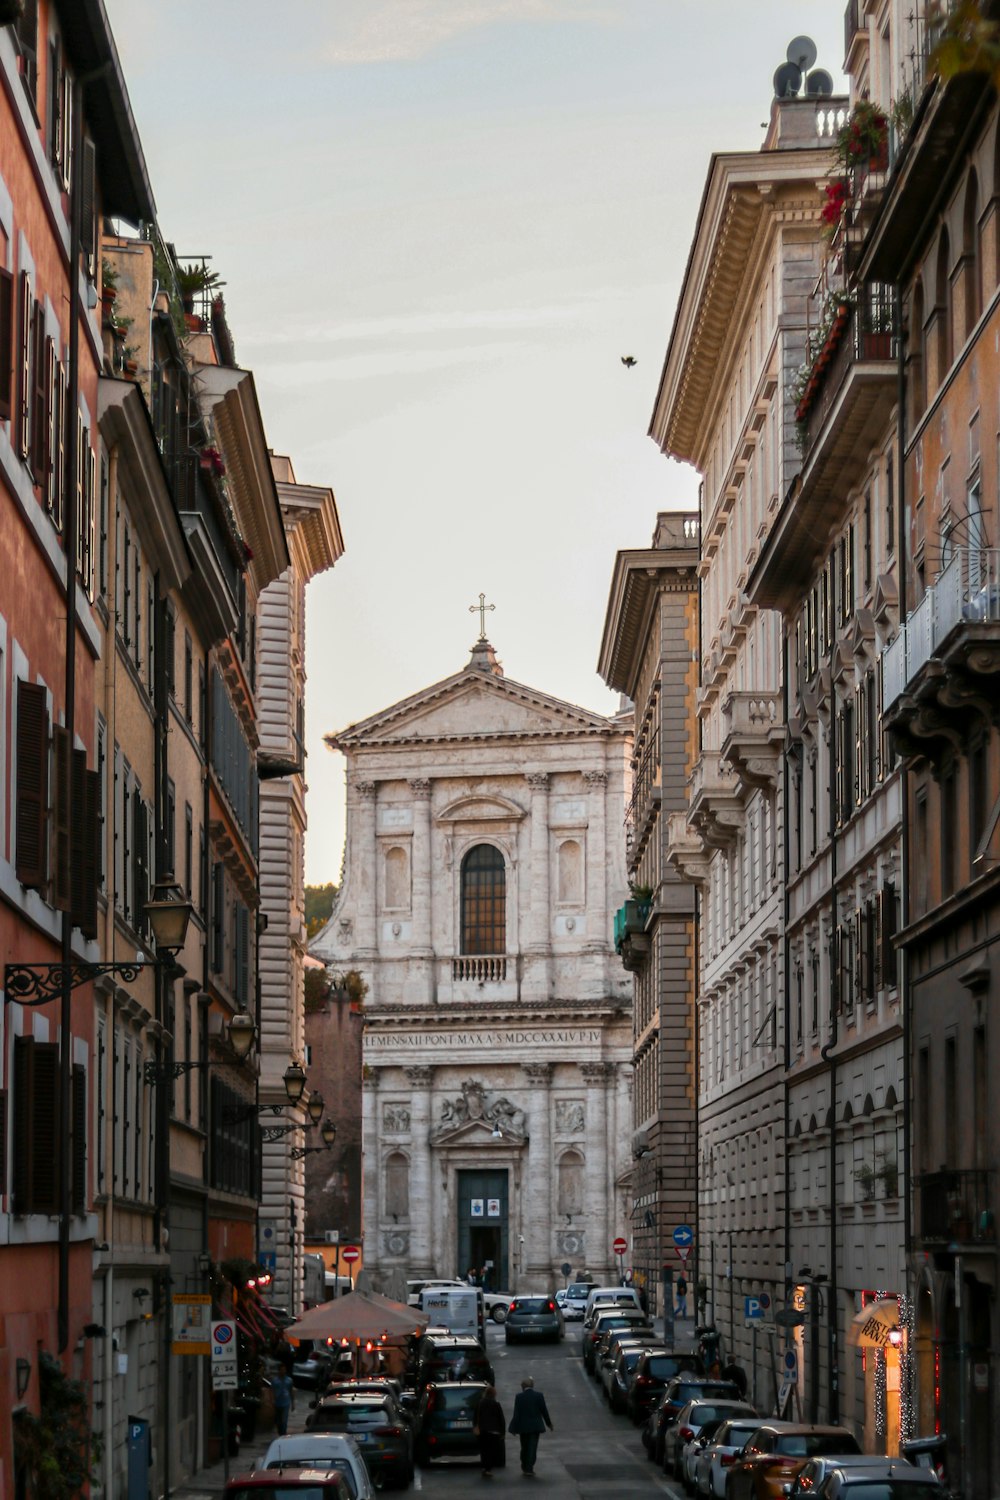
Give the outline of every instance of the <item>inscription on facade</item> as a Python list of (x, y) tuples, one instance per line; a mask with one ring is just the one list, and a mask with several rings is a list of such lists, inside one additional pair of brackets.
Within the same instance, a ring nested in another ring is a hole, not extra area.
[(387, 1050), (421, 1050), (463, 1047), (476, 1047), (533, 1046), (541, 1044), (568, 1045), (599, 1044), (603, 1035), (599, 1028), (587, 1029), (515, 1030), (491, 1030), (406, 1033), (382, 1033), (367, 1031), (365, 1038), (366, 1053)]

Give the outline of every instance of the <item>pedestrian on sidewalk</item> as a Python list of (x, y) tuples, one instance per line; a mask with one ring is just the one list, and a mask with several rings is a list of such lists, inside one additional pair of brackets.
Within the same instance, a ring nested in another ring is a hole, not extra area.
[(675, 1285), (676, 1295), (675, 1317), (687, 1317), (687, 1285), (685, 1277), (682, 1273), (678, 1278)]
[(512, 1417), (508, 1430), (520, 1438), (520, 1453), (522, 1473), (533, 1478), (539, 1437), (546, 1427), (552, 1432), (553, 1428), (543, 1393), (534, 1390), (533, 1378), (529, 1376), (521, 1381), (521, 1389), (515, 1399)]
[(293, 1397), (293, 1385), (291, 1377), (287, 1372), (283, 1371), (271, 1377), (272, 1400), (274, 1408), (276, 1432), (279, 1437), (287, 1434), (289, 1415)]
[(483, 1394), (477, 1413), (475, 1433), (479, 1441), (482, 1478), (492, 1478), (493, 1468), (505, 1466), (505, 1437), (506, 1423), (494, 1386), (488, 1385)]

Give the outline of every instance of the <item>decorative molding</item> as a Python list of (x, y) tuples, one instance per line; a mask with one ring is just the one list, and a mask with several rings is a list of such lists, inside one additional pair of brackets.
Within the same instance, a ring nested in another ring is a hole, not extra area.
[(567, 1135), (584, 1133), (586, 1128), (586, 1117), (584, 1101), (561, 1099), (556, 1101), (555, 1108), (555, 1127), (557, 1133)]
[(378, 786), (377, 781), (365, 780), (360, 780), (355, 784), (357, 793), (362, 800), (368, 802), (372, 802), (376, 799)]
[(388, 1103), (383, 1104), (382, 1113), (382, 1127), (384, 1132), (388, 1133), (407, 1134), (410, 1129), (411, 1118), (410, 1111), (404, 1104)]
[(557, 1252), (562, 1255), (581, 1259), (585, 1258), (585, 1230), (563, 1230), (556, 1235)]
[(426, 801), (431, 797), (432, 781), (428, 778), (411, 778), (409, 782), (410, 791), (414, 801)]
[(606, 786), (608, 779), (608, 773), (602, 770), (590, 770), (583, 773), (583, 780), (590, 786), (595, 789), (601, 787)]
[(523, 1070), (529, 1082), (533, 1085), (539, 1087), (547, 1087), (551, 1080), (554, 1064), (543, 1062), (541, 1063), (529, 1063), (523, 1064)]
[(550, 779), (549, 773), (545, 772), (528, 772), (525, 777), (526, 782), (533, 792), (543, 792), (547, 791)]
[(579, 1064), (582, 1077), (588, 1085), (597, 1085), (604, 1084), (613, 1071), (615, 1064), (604, 1062), (587, 1062)]
[(471, 1079), (462, 1084), (460, 1097), (442, 1100), (439, 1123), (431, 1131), (431, 1141), (437, 1141), (451, 1136), (464, 1127), (470, 1125), (492, 1126), (500, 1131), (505, 1142), (519, 1144), (527, 1139), (525, 1112), (504, 1096), (498, 1096), (477, 1080)]
[(395, 1258), (401, 1258), (409, 1255), (410, 1241), (410, 1232), (406, 1230), (394, 1229), (383, 1232), (382, 1240), (383, 1246), (383, 1254), (388, 1257)]
[(412, 1086), (416, 1087), (429, 1088), (433, 1080), (434, 1074), (434, 1068), (429, 1065), (414, 1065), (404, 1068), (405, 1075)]

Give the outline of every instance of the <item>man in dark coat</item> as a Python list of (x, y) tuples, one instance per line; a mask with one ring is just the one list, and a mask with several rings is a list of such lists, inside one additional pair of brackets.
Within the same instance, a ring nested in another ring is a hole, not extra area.
[(532, 1377), (527, 1377), (521, 1381), (521, 1390), (516, 1397), (509, 1432), (520, 1437), (521, 1468), (524, 1475), (533, 1476), (539, 1437), (546, 1427), (551, 1431), (553, 1427), (542, 1392), (535, 1391)]
[(479, 1441), (481, 1465), (483, 1478), (491, 1478), (494, 1467), (502, 1467), (505, 1462), (505, 1421), (502, 1409), (496, 1397), (496, 1388), (489, 1384), (484, 1391), (477, 1413), (476, 1431)]

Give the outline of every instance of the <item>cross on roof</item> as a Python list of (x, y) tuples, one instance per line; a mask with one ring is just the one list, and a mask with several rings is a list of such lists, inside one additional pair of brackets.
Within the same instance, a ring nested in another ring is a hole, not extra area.
[(470, 613), (480, 613), (480, 631), (479, 640), (486, 640), (485, 623), (485, 615), (487, 611), (493, 612), (495, 609), (495, 604), (485, 604), (485, 593), (481, 592), (479, 596), (479, 604), (468, 607)]

